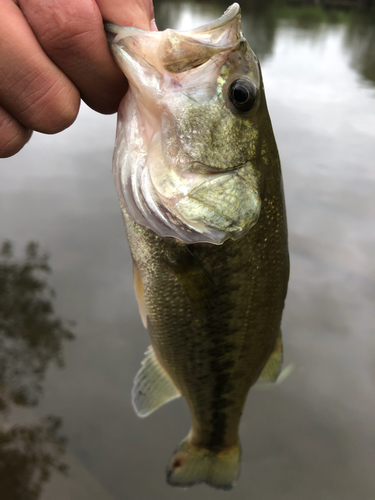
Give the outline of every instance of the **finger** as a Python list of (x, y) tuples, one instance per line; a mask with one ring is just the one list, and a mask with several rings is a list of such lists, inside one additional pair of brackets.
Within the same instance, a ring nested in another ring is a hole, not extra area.
[(41, 46), (49, 57), (69, 78), (79, 90), (82, 98), (91, 108), (103, 113), (116, 112), (119, 102), (127, 90), (127, 83), (125, 78), (114, 61), (109, 50), (104, 29), (102, 16), (95, 0), (19, 0), (19, 4), (28, 22), (32, 28)]
[(134, 0), (130, 1), (118, 0), (96, 0), (104, 20), (111, 22), (120, 26), (131, 26), (145, 30), (150, 30), (150, 23), (153, 18), (154, 20), (154, 12), (152, 0)]
[(152, 19), (150, 25), (150, 31), (158, 31), (158, 30), (155, 19)]
[(74, 120), (78, 112), (80, 99), (78, 91), (65, 75), (50, 61), (39, 45), (30, 27), (18, 7), (10, 0), (0, 0), (1, 11), (0, 32), (0, 104), (17, 120), (26, 127), (32, 129), (47, 133), (54, 133), (62, 130), (70, 125)]
[(5, 109), (0, 107), (0, 158), (5, 158), (15, 155), (29, 140), (33, 131), (28, 129), (15, 120)]

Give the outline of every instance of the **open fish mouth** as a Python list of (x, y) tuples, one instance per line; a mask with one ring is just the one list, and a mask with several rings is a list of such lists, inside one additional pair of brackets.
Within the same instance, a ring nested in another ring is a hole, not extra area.
[[(204, 37), (211, 43), (209, 44), (223, 45), (222, 38), (226, 39), (233, 34), (228, 32), (228, 26), (236, 19), (240, 22), (241, 14), (241, 10), (238, 3), (235, 3), (228, 7), (228, 8), (220, 18), (193, 29), (184, 31), (180, 31), (180, 33), (187, 33)], [(119, 39), (123, 37), (124, 33), (124, 29), (133, 31), (143, 31), (136, 28), (128, 27), (121, 27), (112, 23), (106, 22), (105, 27), (110, 43), (117, 43)], [(235, 31), (234, 36), (238, 36), (238, 31), (237, 27), (233, 27)], [(119, 36), (116, 41), (112, 36)]]
[(219, 19), (189, 31), (166, 30), (162, 32), (148, 32), (134, 28), (105, 24), (110, 46), (116, 60), (128, 79), (130, 90), (120, 106), (114, 162), (114, 175), (119, 197), (135, 221), (149, 228), (160, 236), (175, 237), (186, 243), (202, 242), (220, 244), (229, 239), (239, 239), (258, 221), (261, 206), (256, 159), (259, 155), (258, 110), (261, 102), (261, 77), (257, 59), (243, 35), (241, 25), (241, 11), (238, 4), (233, 4)]

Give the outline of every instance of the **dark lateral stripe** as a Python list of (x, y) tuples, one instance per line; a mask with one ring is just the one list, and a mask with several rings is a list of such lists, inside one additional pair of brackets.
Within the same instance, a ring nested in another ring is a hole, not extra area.
[[(205, 440), (209, 449), (221, 449), (224, 444), (228, 422), (228, 408), (234, 403), (230, 395), (233, 390), (233, 382), (231, 381), (232, 371), (235, 365), (235, 360), (227, 358), (236, 346), (233, 340), (233, 333), (229, 328), (229, 322), (233, 309), (233, 305), (230, 300), (232, 288), (228, 275), (218, 283), (215, 283), (215, 275), (208, 273), (197, 255), (197, 245), (189, 245), (187, 255), (183, 263), (186, 270), (187, 263), (200, 272), (196, 273), (194, 285), (200, 292), (200, 307), (205, 318), (205, 327), (210, 345), (206, 352), (209, 359), (210, 378), (214, 380), (212, 391), (209, 397), (207, 412), (210, 425), (210, 433)], [(197, 280), (198, 275), (202, 278)]]
[(230, 394), (233, 389), (233, 384), (230, 380), (231, 376), (231, 370), (234, 368), (235, 360), (226, 360), (223, 356), (225, 352), (230, 352), (231, 346), (230, 342), (225, 343), (221, 341), (221, 345), (215, 349), (216, 356), (211, 358), (210, 365), (212, 372), (216, 374), (216, 378), (214, 386), (209, 410), (211, 415), (211, 432), (207, 446), (211, 449), (223, 447), (228, 423), (227, 411), (232, 402)]

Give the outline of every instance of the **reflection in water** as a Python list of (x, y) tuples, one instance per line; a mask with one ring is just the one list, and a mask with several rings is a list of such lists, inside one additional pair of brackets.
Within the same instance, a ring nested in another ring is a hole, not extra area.
[[(60, 318), (56, 317), (53, 305), (54, 292), (46, 282), (46, 275), (51, 272), (47, 255), (40, 254), (38, 244), (31, 242), (26, 246), (24, 258), (17, 260), (14, 256), (13, 246), (9, 241), (5, 241), (0, 248), (0, 413), (4, 422), (9, 419), (11, 409), (17, 406), (35, 406), (42, 391), (42, 382), (49, 364), (54, 360), (59, 366), (63, 366), (62, 341), (74, 339), (73, 335)], [(66, 438), (60, 435), (61, 419), (49, 415), (38, 424), (30, 425), (12, 425), (5, 423), (0, 426), (0, 498), (15, 500), (35, 500), (39, 498), (43, 485), (50, 477), (52, 470), (63, 472), (67, 469), (59, 459), (65, 450)]]
[(359, 72), (365, 79), (375, 84), (375, 6), (371, 13), (357, 13), (353, 15), (346, 34), (346, 40), (347, 50), (349, 50), (352, 55), (351, 63), (353, 68)]
[[(363, 77), (373, 83), (375, 83), (375, 8), (368, 8), (361, 11), (356, 10), (340, 10), (326, 9), (322, 7), (309, 5), (279, 6), (275, 3), (267, 12), (277, 19), (286, 19), (296, 27), (305, 30), (314, 31), (318, 34), (321, 28), (327, 27), (329, 25), (345, 25), (346, 50), (350, 53), (352, 66)], [(367, 6), (364, 2), (362, 6)], [(340, 2), (336, 3), (340, 6)]]
[(4, 426), (0, 430), (0, 498), (6, 500), (37, 500), (40, 496), (43, 485), (50, 477), (53, 470), (65, 473), (68, 468), (59, 460), (65, 451), (67, 438), (59, 435), (59, 430), (61, 426), (61, 420), (53, 416), (48, 416), (38, 425), (29, 426), (15, 425), (8, 428)]
[(25, 249), (25, 258), (19, 261), (15, 260), (12, 246), (10, 242), (4, 242), (0, 251), (0, 411), (6, 411), (11, 403), (18, 405), (29, 406), (37, 404), (39, 395), (41, 391), (41, 383), (44, 378), (47, 368), (51, 361), (55, 361), (59, 366), (63, 366), (62, 349), (62, 341), (73, 339), (73, 335), (55, 315), (52, 300), (55, 294), (46, 281), (46, 274), (51, 272), (48, 262), (48, 256), (40, 254), (36, 243), (30, 242)]

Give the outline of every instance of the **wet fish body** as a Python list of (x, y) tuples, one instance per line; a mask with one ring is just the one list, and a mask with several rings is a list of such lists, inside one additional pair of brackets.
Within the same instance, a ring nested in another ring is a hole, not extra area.
[(238, 475), (240, 456), (238, 428), (248, 390), (259, 380), (276, 381), (282, 362), (281, 321), (289, 274), (286, 223), (280, 163), (265, 99), (259, 64), (241, 31), (239, 6), (234, 3), (219, 20), (189, 32), (167, 31), (155, 33), (106, 25), (113, 54), (129, 80), (130, 89), (120, 108), (114, 159), (114, 175), (134, 265), (134, 284), (142, 318), (149, 331), (152, 344), (134, 381), (133, 404), (139, 416), (146, 416), (163, 404), (181, 395), (186, 398), (192, 415), (192, 427), (188, 436), (179, 446), (167, 467), (167, 480), (171, 485), (188, 486), (203, 482), (222, 489), (231, 489)]

